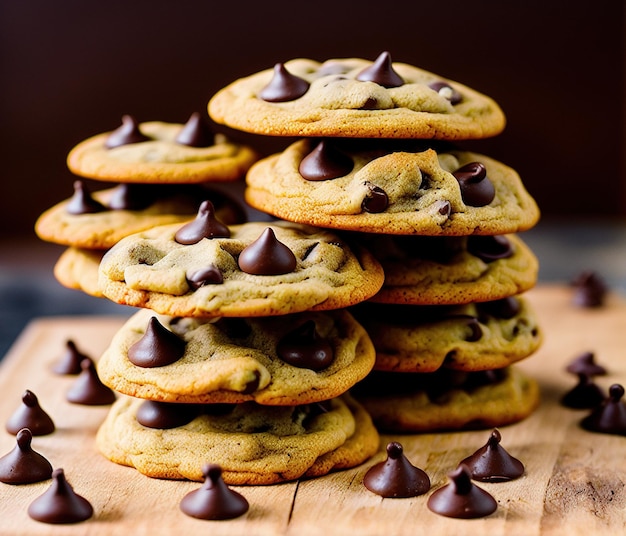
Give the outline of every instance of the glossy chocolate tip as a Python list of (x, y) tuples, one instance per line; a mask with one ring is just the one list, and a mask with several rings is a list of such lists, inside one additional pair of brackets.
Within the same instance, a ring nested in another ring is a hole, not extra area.
[(473, 162), (465, 165), (451, 174), (457, 179), (461, 192), (461, 196), (464, 203), (469, 206), (478, 207), (486, 206), (492, 202), (495, 197), (495, 189), (492, 182), (487, 176), (486, 168), (481, 162)]
[(66, 341), (65, 350), (60, 359), (52, 368), (54, 373), (62, 375), (78, 375), (81, 371), (81, 361), (88, 356), (80, 350), (73, 340), (70, 339)]
[(446, 82), (440, 81), (431, 83), (428, 87), (434, 90), (441, 96), (447, 99), (453, 105), (460, 103), (463, 99), (461, 94), (448, 83)]
[(258, 97), (263, 100), (269, 102), (284, 102), (296, 100), (302, 96), (308, 91), (310, 84), (305, 80), (292, 74), (288, 71), (283, 63), (275, 63), (272, 79), (259, 93)]
[(201, 405), (195, 404), (168, 403), (158, 401), (146, 400), (138, 407), (136, 415), (136, 419), (139, 424), (148, 428), (159, 429), (170, 429), (179, 427), (189, 423), (199, 415), (201, 411)]
[(33, 450), (31, 446), (32, 434), (28, 428), (23, 428), (16, 434), (16, 446), (7, 454), (0, 459), (0, 481), (9, 484), (25, 484), (43, 481), (51, 478), (53, 468), (48, 460), (43, 456)]
[(357, 74), (356, 79), (360, 81), (368, 81), (373, 82), (386, 88), (390, 88), (402, 86), (404, 82), (403, 78), (394, 70), (389, 52), (383, 51), (378, 57), (373, 64), (367, 67)]
[(317, 371), (327, 368), (334, 360), (334, 348), (327, 340), (320, 337), (316, 329), (316, 325), (313, 320), (309, 320), (295, 330), (289, 333), (278, 342), (276, 351), (279, 358), (283, 361), (293, 366), (301, 368), (306, 368)]
[(94, 361), (90, 358), (86, 358), (81, 361), (81, 367), (82, 371), (74, 383), (66, 393), (66, 400), (71, 403), (83, 405), (95, 406), (112, 404), (117, 399), (114, 391), (100, 381), (96, 369)]
[(55, 425), (51, 418), (41, 407), (36, 395), (31, 390), (26, 390), (22, 397), (22, 403), (7, 421), (5, 427), (9, 433), (16, 434), (23, 428), (28, 428), (34, 436), (48, 435), (55, 431)]
[(310, 181), (320, 181), (329, 180), (344, 176), (352, 171), (354, 164), (350, 157), (336, 148), (328, 139), (322, 139), (310, 153), (304, 157), (299, 166), (299, 172), (304, 179)]
[(614, 384), (610, 386), (608, 396), (597, 407), (592, 410), (590, 414), (581, 421), (581, 425), (585, 430), (601, 433), (626, 436), (626, 405), (622, 399), (624, 395), (624, 387), (620, 384)]
[(512, 456), (500, 445), (501, 437), (499, 430), (494, 429), (485, 445), (463, 460), (460, 463), (468, 468), (473, 479), (484, 482), (502, 482), (512, 480), (518, 478), (524, 474), (524, 466), (522, 462)]
[(193, 245), (205, 238), (209, 239), (216, 238), (230, 238), (230, 229), (218, 220), (215, 215), (215, 208), (211, 201), (205, 199), (200, 205), (195, 219), (185, 224), (177, 231), (174, 238), (176, 242), (185, 245)]
[(134, 116), (126, 114), (122, 116), (122, 125), (110, 133), (105, 142), (105, 147), (108, 149), (112, 149), (120, 146), (148, 141), (151, 139), (140, 131), (139, 124)]
[(365, 212), (372, 213), (382, 213), (389, 207), (389, 199), (387, 193), (381, 188), (372, 184), (367, 184), (368, 190), (364, 199), (362, 202), (361, 207)]
[(605, 397), (603, 392), (593, 380), (591, 375), (582, 371), (578, 373), (578, 381), (576, 385), (561, 398), (561, 405), (574, 409), (592, 409), (601, 404)]
[(595, 353), (587, 351), (581, 354), (570, 362), (566, 367), (566, 371), (575, 374), (583, 373), (592, 376), (599, 376), (607, 374), (607, 369), (596, 362)]
[(496, 235), (492, 236), (488, 235), (472, 235), (467, 238), (467, 251), (474, 256), (486, 263), (490, 263), (502, 259), (512, 257), (515, 252), (511, 243), (505, 235)]
[(185, 341), (163, 326), (159, 321), (156, 316), (152, 316), (149, 321), (145, 332), (139, 340), (129, 347), (128, 352), (128, 358), (130, 362), (139, 367), (150, 368), (165, 366), (175, 362), (182, 358), (185, 352), (186, 346)]
[(107, 208), (92, 197), (85, 185), (84, 181), (80, 180), (76, 180), (73, 184), (74, 191), (73, 195), (66, 206), (66, 211), (68, 214), (77, 215), (99, 213), (107, 210)]
[(279, 275), (289, 273), (295, 270), (297, 263), (294, 253), (284, 244), (277, 239), (274, 231), (271, 227), (267, 227), (257, 239), (242, 250), (239, 256), (238, 261), (239, 268), (246, 273), (254, 275)]
[(210, 265), (206, 267), (186, 274), (186, 280), (190, 287), (195, 290), (207, 285), (211, 285), (222, 284), (224, 280), (223, 275), (217, 267), (213, 265)]
[(214, 145), (214, 136), (208, 124), (199, 112), (193, 112), (188, 120), (175, 139), (176, 143), (192, 147), (208, 147)]

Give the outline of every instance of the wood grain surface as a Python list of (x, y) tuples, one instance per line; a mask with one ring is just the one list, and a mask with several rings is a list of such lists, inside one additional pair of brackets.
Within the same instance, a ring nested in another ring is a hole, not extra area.
[[(0, 418), (4, 423), (20, 404), (23, 391), (31, 389), (58, 426), (53, 435), (33, 438), (33, 448), (47, 457), (55, 468), (62, 468), (73, 489), (91, 502), (95, 512), (91, 520), (73, 525), (46, 525), (27, 516), (27, 506), (50, 486), (50, 481), (26, 485), (0, 484), (0, 535), (37, 535), (168, 535), (173, 534), (252, 535), (292, 534), (298, 536), (319, 534), (398, 535), (570, 535), (624, 534), (626, 530), (626, 437), (591, 433), (580, 428), (578, 422), (588, 412), (561, 407), (558, 399), (576, 384), (576, 378), (564, 371), (565, 364), (584, 351), (594, 351), (597, 361), (608, 368), (609, 374), (596, 380), (605, 390), (613, 383), (626, 384), (626, 300), (613, 294), (603, 308), (583, 309), (572, 305), (570, 289), (564, 286), (541, 286), (525, 294), (535, 306), (545, 333), (545, 342), (538, 352), (518, 365), (539, 380), (543, 397), (538, 411), (522, 422), (501, 428), (503, 446), (526, 465), (526, 475), (509, 483), (478, 484), (497, 498), (498, 510), (489, 517), (475, 520), (451, 520), (430, 512), (425, 505), (429, 495), (405, 499), (383, 499), (367, 490), (361, 482), (368, 467), (384, 458), (384, 445), (392, 439), (400, 441), (408, 458), (430, 475), (433, 490), (447, 483), (447, 474), (465, 457), (484, 444), (491, 430), (382, 437), (379, 453), (364, 465), (317, 479), (263, 487), (236, 487), (251, 503), (248, 514), (230, 521), (201, 521), (184, 515), (178, 505), (184, 494), (199, 487), (199, 483), (149, 479), (130, 468), (119, 466), (103, 458), (95, 449), (94, 434), (109, 408), (72, 405), (65, 401), (65, 393), (75, 378), (56, 376), (49, 371), (71, 337), (90, 357), (97, 358), (125, 319), (116, 317), (60, 317), (36, 319), (28, 326), (0, 365)], [(4, 430), (0, 434), (0, 456), (14, 448), (15, 438)]]

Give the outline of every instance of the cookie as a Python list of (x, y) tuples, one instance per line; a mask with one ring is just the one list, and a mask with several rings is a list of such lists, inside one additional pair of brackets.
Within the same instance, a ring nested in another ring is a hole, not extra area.
[[(190, 145), (190, 139), (179, 140), (187, 125), (154, 121), (139, 123), (131, 116), (123, 116), (123, 126), (114, 131), (96, 135), (77, 144), (67, 155), (67, 165), (72, 172), (79, 176), (105, 181), (132, 183), (191, 183), (229, 181), (241, 179), (249, 167), (259, 156), (251, 147), (231, 142), (222, 134), (209, 135), (197, 145)], [(115, 143), (111, 143), (111, 138), (122, 138)], [(127, 134), (134, 133), (135, 138)]]
[(369, 300), (384, 303), (424, 305), (459, 304), (495, 300), (522, 293), (534, 287), (538, 277), (539, 263), (531, 249), (516, 235), (444, 237), (409, 236), (362, 234), (358, 238), (361, 244), (371, 252), (383, 266), (385, 281), (381, 290)]
[(463, 371), (475, 371), (501, 368), (528, 357), (540, 347), (543, 336), (534, 311), (522, 295), (489, 302), (451, 306), (416, 306), (366, 303), (355, 306), (351, 311), (370, 336), (376, 349), (376, 370), (401, 372), (415, 372), (426, 373), (435, 371), (442, 367)]
[(143, 474), (155, 478), (203, 480), (201, 467), (208, 462), (222, 466), (224, 483), (237, 485), (242, 484), (258, 485), (275, 484), (300, 478), (321, 476), (332, 471), (354, 467), (364, 462), (378, 450), (379, 436), (368, 415), (359, 404), (348, 396), (330, 400), (322, 405), (269, 407), (250, 402), (216, 410), (206, 406), (203, 413), (184, 425), (166, 429), (154, 429), (141, 425), (137, 420), (137, 413), (144, 400), (121, 397), (114, 405), (97, 433), (97, 446), (104, 456), (116, 463), (133, 467)]
[[(98, 373), (102, 382), (120, 393), (146, 399), (168, 402), (201, 403), (237, 403), (252, 401), (266, 405), (291, 405), (318, 402), (341, 395), (370, 372), (374, 364), (375, 355), (374, 348), (366, 332), (347, 311), (307, 312), (278, 317), (244, 318), (225, 318), (213, 320), (162, 316), (146, 309), (135, 313), (116, 334), (98, 362)], [(163, 351), (165, 344), (176, 345), (173, 350)]]
[(491, 371), (463, 373), (443, 368), (436, 372), (423, 374), (374, 372), (350, 392), (368, 411), (380, 432), (411, 433), (493, 428), (517, 422), (529, 416), (539, 403), (540, 395), (538, 382), (513, 366)]
[(324, 227), (369, 233), (408, 234), (439, 236), (491, 235), (517, 232), (531, 228), (539, 220), (539, 209), (515, 170), (482, 154), (450, 149), (425, 149), (421, 142), (398, 144), (389, 143), (381, 144), (356, 140), (316, 140), (302, 139), (293, 143), (284, 152), (264, 158), (253, 165), (247, 175), (246, 201), (255, 208), (286, 220)]
[[(161, 226), (124, 238), (106, 253), (101, 262), (99, 282), (104, 295), (116, 302), (151, 309), (158, 313), (176, 316), (263, 316), (280, 315), (309, 310), (331, 310), (355, 304), (374, 295), (382, 286), (384, 275), (381, 266), (366, 249), (351, 246), (329, 231), (287, 222), (250, 222), (221, 230), (220, 236), (205, 238), (190, 231), (193, 236), (184, 243), (179, 242), (190, 227), (178, 225)], [(200, 213), (195, 221), (201, 221)]]
[(95, 297), (104, 297), (98, 285), (98, 271), (100, 262), (106, 250), (97, 250), (68, 247), (60, 256), (54, 266), (53, 273), (57, 281), (65, 287), (76, 290), (80, 290), (89, 295)]
[(120, 184), (112, 188), (89, 192), (83, 181), (79, 180), (74, 182), (74, 195), (50, 208), (40, 215), (35, 224), (35, 231), (42, 240), (59, 244), (87, 249), (107, 249), (111, 247), (125, 236), (160, 225), (185, 222), (194, 218), (202, 201), (210, 199), (215, 210), (216, 217), (226, 224), (243, 223), (246, 219), (245, 211), (238, 202), (218, 190), (201, 185)]
[(298, 58), (237, 80), (217, 92), (210, 100), (208, 106), (209, 115), (214, 121), (242, 131), (274, 136), (323, 137), (464, 139), (476, 139), (497, 135), (503, 130), (505, 123), (504, 113), (494, 100), (466, 86), (406, 63), (392, 62), (389, 53), (383, 52), (375, 62), (358, 58), (332, 59), (322, 63), (310, 59)]

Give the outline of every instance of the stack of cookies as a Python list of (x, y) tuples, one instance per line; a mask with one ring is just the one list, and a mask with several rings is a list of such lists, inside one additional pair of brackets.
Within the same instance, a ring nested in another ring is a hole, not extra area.
[(281, 153), (259, 160), (247, 173), (246, 201), (255, 208), (284, 220), (331, 229), (348, 242), (366, 247), (382, 265), (386, 279), (381, 290), (370, 299), (349, 309), (369, 334), (376, 349), (375, 370), (350, 391), (366, 407), (379, 429), (394, 432), (417, 432), (499, 426), (518, 421), (531, 413), (539, 399), (538, 385), (512, 364), (529, 356), (540, 346), (542, 334), (532, 310), (521, 294), (536, 284), (539, 263), (517, 234), (532, 227), (539, 220), (539, 209), (513, 169), (487, 156), (463, 150), (458, 145), (464, 140), (477, 140), (501, 133), (506, 119), (496, 102), (468, 87), (407, 64), (394, 63), (385, 51), (374, 62), (358, 58), (329, 60), (323, 63), (299, 58), (235, 81), (218, 92), (208, 103), (209, 114), (215, 122), (256, 134), (298, 138)]

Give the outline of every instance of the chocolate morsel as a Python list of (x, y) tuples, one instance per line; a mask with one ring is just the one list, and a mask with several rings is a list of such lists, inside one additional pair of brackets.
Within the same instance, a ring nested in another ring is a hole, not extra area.
[(368, 184), (368, 192), (361, 205), (363, 210), (369, 213), (380, 213), (385, 211), (389, 204), (389, 200), (385, 191), (380, 187)]
[(264, 101), (273, 102), (285, 102), (295, 100), (301, 97), (308, 91), (310, 84), (305, 80), (288, 72), (288, 71), (283, 63), (276, 63), (274, 67), (273, 77), (267, 85), (259, 92), (258, 97)]
[(387, 88), (399, 87), (403, 85), (404, 81), (400, 75), (393, 69), (390, 53), (386, 51), (380, 54), (373, 64), (367, 67), (358, 73), (355, 80), (364, 81), (370, 81)]
[(596, 273), (592, 271), (584, 271), (577, 276), (572, 283), (574, 289), (573, 302), (577, 306), (585, 308), (603, 307), (607, 291), (607, 287), (601, 277)]
[(249, 503), (242, 495), (228, 487), (222, 479), (222, 468), (215, 464), (207, 464), (202, 469), (205, 479), (202, 487), (185, 495), (179, 505), (182, 512), (192, 517), (207, 520), (223, 520), (236, 518), (246, 513), (249, 508)]
[(185, 341), (163, 326), (158, 320), (156, 316), (152, 316), (150, 320), (143, 336), (128, 349), (128, 359), (137, 366), (147, 368), (151, 368), (165, 366), (175, 362), (181, 358), (184, 354), (186, 345)]
[(230, 231), (227, 226), (220, 222), (215, 216), (215, 210), (212, 202), (208, 200), (204, 200), (200, 205), (195, 219), (185, 224), (177, 231), (174, 238), (176, 242), (185, 245), (190, 245), (198, 243), (204, 238), (230, 238)]
[(613, 384), (609, 389), (609, 396), (604, 399), (597, 407), (592, 410), (590, 414), (581, 421), (581, 425), (584, 429), (595, 432), (617, 435), (626, 435), (626, 405), (622, 399), (624, 395), (624, 387), (619, 384)]
[(353, 168), (353, 162), (350, 157), (335, 148), (331, 142), (323, 138), (312, 151), (306, 156), (302, 160), (299, 166), (299, 172), (304, 179), (310, 181), (320, 181), (333, 179), (347, 175)]
[(477, 450), (470, 456), (459, 462), (468, 468), (473, 479), (484, 482), (502, 482), (512, 480), (518, 478), (524, 474), (524, 466), (521, 461), (513, 457), (500, 445), (501, 439), (501, 433), (496, 429), (494, 429), (485, 445)]
[(283, 361), (293, 366), (300, 368), (306, 368), (317, 371), (327, 368), (334, 361), (334, 350), (332, 345), (326, 340), (320, 337), (317, 332), (314, 320), (308, 320), (295, 330), (287, 334), (278, 342), (276, 350), (279, 358)]
[(105, 142), (105, 148), (110, 149), (125, 145), (147, 141), (149, 141), (151, 138), (145, 135), (140, 131), (138, 121), (131, 115), (126, 114), (122, 116), (122, 125), (110, 133)]
[(207, 147), (214, 144), (214, 136), (210, 129), (208, 124), (203, 119), (199, 112), (193, 112), (190, 117), (175, 139), (176, 143), (193, 147)]
[(424, 494), (430, 489), (430, 479), (424, 471), (411, 464), (404, 454), (402, 445), (397, 442), (389, 442), (386, 447), (387, 457), (386, 462), (381, 462), (371, 467), (364, 476), (363, 483), (366, 488), (372, 492), (386, 498), (399, 498), (412, 497)]
[(485, 166), (479, 162), (473, 162), (465, 165), (452, 173), (457, 180), (459, 184), (463, 201), (467, 206), (479, 207), (487, 205), (492, 202), (495, 197), (495, 188), (487, 175)]
[(141, 210), (146, 208), (154, 202), (153, 188), (149, 185), (129, 183), (122, 183), (117, 186), (110, 195), (107, 205), (112, 210)]
[(43, 456), (31, 448), (32, 434), (28, 428), (23, 428), (16, 434), (16, 446), (7, 454), (0, 458), (0, 481), (9, 484), (25, 484), (43, 481), (51, 478), (53, 469), (50, 462)]
[(239, 268), (246, 273), (256, 275), (278, 275), (288, 273), (294, 271), (297, 265), (297, 262), (294, 254), (288, 247), (277, 239), (273, 230), (271, 227), (267, 227), (257, 239), (242, 250), (239, 256), (238, 261)]
[(81, 363), (82, 371), (74, 383), (66, 393), (66, 400), (72, 403), (91, 406), (106, 405), (112, 404), (116, 399), (115, 392), (101, 382), (97, 374), (96, 368), (93, 360), (89, 358), (84, 358)]
[(439, 95), (449, 100), (451, 104), (455, 105), (462, 101), (462, 95), (449, 84), (440, 80), (439, 82), (433, 82), (427, 86), (440, 94)]
[(179, 427), (189, 423), (201, 413), (202, 405), (195, 404), (169, 403), (149, 400), (145, 400), (139, 407), (136, 414), (136, 420), (142, 425), (149, 428), (158, 429), (169, 429)]
[(5, 425), (6, 429), (9, 433), (16, 434), (23, 428), (28, 428), (31, 432), (33, 436), (38, 436), (51, 434), (55, 429), (55, 425), (51, 418), (41, 407), (35, 394), (31, 390), (26, 390), (22, 396), (22, 403), (19, 407), (8, 420)]
[(484, 262), (489, 263), (497, 260), (511, 257), (514, 253), (513, 247), (507, 237), (503, 235), (486, 236), (474, 235), (467, 238), (467, 251), (472, 255), (476, 256)]
[(468, 316), (467, 321), (467, 326), (470, 328), (471, 332), (467, 337), (466, 335), (465, 341), (470, 342), (476, 342), (482, 338), (483, 332), (478, 319), (474, 317)]
[(476, 306), (479, 311), (495, 318), (504, 319), (510, 319), (517, 315), (521, 308), (519, 300), (513, 296), (487, 302), (477, 303)]
[(28, 514), (31, 518), (41, 522), (53, 524), (64, 524), (75, 523), (87, 520), (93, 515), (93, 507), (85, 498), (75, 493), (72, 487), (66, 480), (63, 469), (59, 468), (53, 471), (51, 476), (53, 481), (50, 487), (30, 504), (28, 508)]
[(595, 354), (592, 352), (584, 352), (569, 363), (566, 368), (566, 371), (575, 374), (584, 373), (590, 376), (598, 376), (607, 374), (606, 368), (600, 365), (595, 362)]
[(62, 375), (78, 375), (81, 371), (81, 361), (88, 356), (79, 350), (77, 346), (73, 340), (69, 339), (66, 342), (66, 348), (60, 359), (52, 368), (53, 372)]
[(601, 389), (595, 384), (590, 375), (584, 372), (578, 372), (578, 382), (575, 387), (566, 393), (561, 399), (562, 405), (574, 409), (591, 409), (597, 407), (605, 399), (605, 395)]
[(448, 475), (450, 482), (432, 493), (427, 502), (427, 507), (433, 512), (446, 517), (468, 519), (483, 517), (487, 516), (496, 511), (497, 503), (491, 494), (472, 483), (470, 471), (467, 466), (462, 464)]
[(194, 290), (207, 285), (219, 284), (223, 284), (223, 276), (219, 269), (213, 265), (211, 265), (205, 268), (197, 270), (186, 275), (186, 279), (190, 287)]
[(94, 199), (90, 194), (85, 185), (84, 181), (80, 180), (77, 180), (73, 182), (74, 192), (72, 197), (66, 206), (66, 212), (73, 215), (89, 214), (102, 212), (107, 210), (106, 207)]

